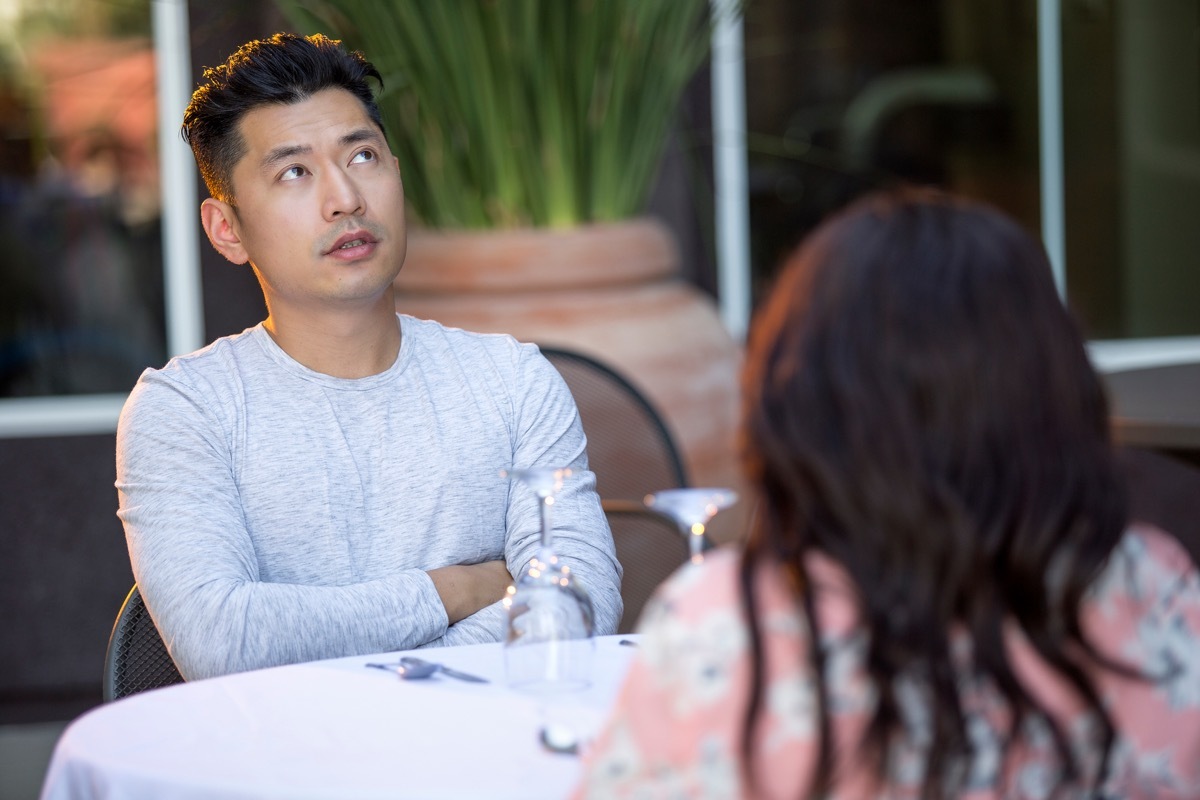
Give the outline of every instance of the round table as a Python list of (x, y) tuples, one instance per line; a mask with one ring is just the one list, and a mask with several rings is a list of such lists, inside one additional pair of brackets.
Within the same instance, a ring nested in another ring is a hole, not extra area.
[(397, 662), (399, 653), (379, 654), (273, 668), (183, 684), (134, 695), (90, 711), (70, 724), (56, 746), (43, 789), (42, 800), (76, 798), (173, 799), (256, 798), (559, 798), (569, 793), (579, 775), (579, 757), (546, 751), (538, 736), (546, 718), (567, 723), (587, 737), (601, 728), (636, 648), (620, 645), (637, 637), (598, 637), (591, 688), (582, 692), (560, 695), (550, 702), (509, 689), (504, 682), (503, 653), (499, 643), (425, 650), (413, 654), (490, 680), (485, 684), (464, 682), (441, 675), (418, 681), (402, 681), (393, 673), (364, 666), (369, 662)]

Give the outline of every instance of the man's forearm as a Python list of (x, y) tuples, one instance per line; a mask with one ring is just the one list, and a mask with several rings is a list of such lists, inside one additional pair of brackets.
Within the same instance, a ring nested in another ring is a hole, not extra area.
[(423, 647), (451, 646), (464, 645), (503, 641), (505, 636), (506, 620), (506, 610), (501, 602), (497, 602), (479, 611), (447, 629), (445, 634), (426, 643)]
[(502, 599), (512, 579), (503, 561), (493, 561), (470, 565), (452, 565), (427, 571), (445, 608), (451, 626)]

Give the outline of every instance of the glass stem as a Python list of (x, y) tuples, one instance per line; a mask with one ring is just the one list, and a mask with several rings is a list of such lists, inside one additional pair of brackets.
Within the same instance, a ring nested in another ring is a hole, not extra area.
[(552, 540), (552, 532), (550, 520), (550, 508), (553, 502), (551, 496), (541, 498), (540, 504), (541, 520), (541, 549), (547, 552), (551, 550)]
[(700, 563), (703, 559), (704, 532), (702, 528), (699, 532), (689, 529), (685, 533), (689, 544), (690, 560), (694, 563)]

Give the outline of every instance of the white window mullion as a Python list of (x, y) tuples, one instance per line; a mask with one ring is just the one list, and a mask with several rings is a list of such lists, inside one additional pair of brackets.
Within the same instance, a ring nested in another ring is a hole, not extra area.
[(748, 193), (743, 28), (743, 19), (740, 10), (735, 10), (731, 0), (712, 0), (711, 5), (715, 20), (711, 49), (713, 149), (719, 312), (727, 331), (738, 343), (744, 339), (749, 324), (751, 300)]
[(157, 76), (158, 111), (158, 135), (163, 216), (164, 280), (168, 355), (177, 355), (193, 351), (204, 345), (202, 288), (200, 278), (196, 169), (191, 152), (179, 134), (179, 126), (191, 95), (191, 66), (187, 0), (152, 0)]
[[(199, 265), (197, 193), (196, 172), (190, 151), (179, 135), (179, 124), (190, 97), (191, 68), (187, 10), (187, 0), (150, 0), (156, 59), (160, 188), (163, 212), (162, 225), (167, 353), (173, 355), (192, 351), (203, 345), (203, 312)], [(0, 438), (101, 434), (114, 432), (126, 394), (96, 394), (0, 399)]]
[(1066, 298), (1065, 205), (1063, 142), (1061, 0), (1038, 0), (1038, 57), (1040, 168), (1042, 236), (1060, 296)]

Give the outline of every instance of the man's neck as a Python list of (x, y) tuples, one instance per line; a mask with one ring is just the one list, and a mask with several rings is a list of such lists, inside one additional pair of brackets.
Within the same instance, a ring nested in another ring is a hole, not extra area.
[(384, 372), (393, 365), (398, 355), (401, 337), (393, 302), (369, 309), (305, 311), (301, 313), (270, 313), (263, 325), (277, 344), (292, 358), (309, 369), (335, 377), (351, 379), (366, 377)]

